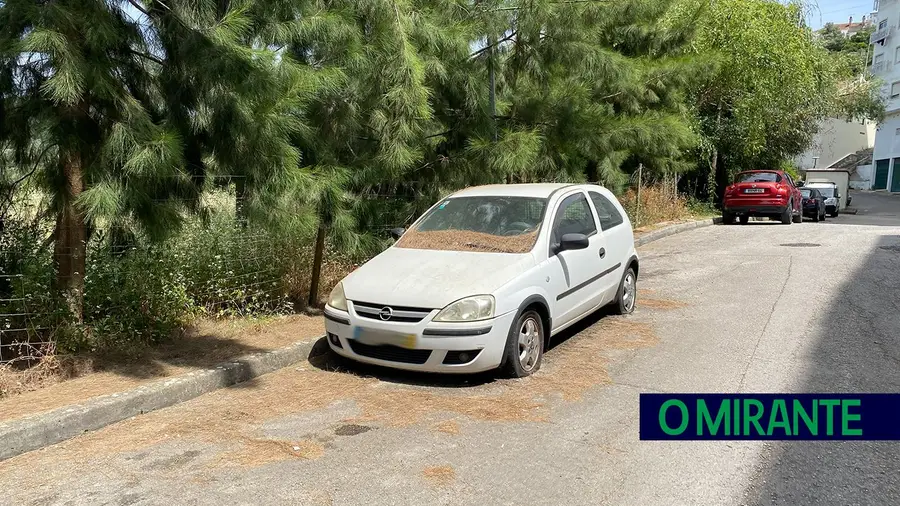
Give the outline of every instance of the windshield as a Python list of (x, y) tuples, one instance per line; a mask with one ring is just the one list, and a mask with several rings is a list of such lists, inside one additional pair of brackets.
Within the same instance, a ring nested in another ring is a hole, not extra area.
[(750, 172), (737, 175), (737, 182), (742, 183), (765, 182), (774, 182), (776, 183), (781, 182), (782, 178), (779, 174), (772, 172)]
[(816, 188), (822, 195), (825, 198), (830, 198), (834, 197), (834, 188), (832, 187), (824, 187), (820, 188)]
[(525, 253), (533, 248), (546, 210), (547, 200), (542, 198), (495, 196), (453, 198), (447, 199), (427, 213), (418, 225), (403, 236), (396, 246), (404, 248), (463, 251), (514, 253)]

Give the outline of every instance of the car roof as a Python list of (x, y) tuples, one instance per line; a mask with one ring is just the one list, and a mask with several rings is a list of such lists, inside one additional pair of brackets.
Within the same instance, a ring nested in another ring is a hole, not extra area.
[(589, 185), (579, 185), (563, 183), (533, 183), (531, 184), (500, 184), (472, 187), (461, 190), (453, 194), (450, 198), (465, 197), (492, 196), (508, 196), (541, 198), (547, 198), (557, 190), (568, 187), (586, 187)]

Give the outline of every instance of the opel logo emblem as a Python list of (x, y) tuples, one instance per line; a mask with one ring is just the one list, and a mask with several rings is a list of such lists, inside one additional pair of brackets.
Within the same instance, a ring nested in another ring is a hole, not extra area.
[(389, 307), (384, 307), (379, 313), (379, 318), (384, 321), (390, 320), (393, 315), (393, 310)]

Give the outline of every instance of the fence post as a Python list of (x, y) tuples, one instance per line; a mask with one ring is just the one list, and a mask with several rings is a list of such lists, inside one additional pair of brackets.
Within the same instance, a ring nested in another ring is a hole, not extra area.
[(637, 190), (636, 201), (637, 199), (635, 216), (636, 224), (640, 225), (640, 216), (641, 200), (642, 170), (644, 164), (640, 163), (638, 168), (637, 177)]

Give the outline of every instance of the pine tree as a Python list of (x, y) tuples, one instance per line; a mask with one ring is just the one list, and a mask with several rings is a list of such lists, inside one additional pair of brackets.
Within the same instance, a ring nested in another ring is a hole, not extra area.
[(276, 49), (294, 34), (283, 27), (279, 12), (292, 21), (290, 3), (168, 0), (156, 1), (63, 0), (52, 2), (9, 0), (0, 5), (0, 56), (4, 69), (0, 77), (3, 118), (0, 141), (11, 150), (18, 164), (36, 164), (36, 177), (51, 196), (56, 223), (53, 239), (57, 286), (76, 322), (81, 320), (85, 266), (86, 243), (91, 225), (101, 220), (121, 226), (131, 225), (157, 239), (176, 229), (185, 213), (195, 209), (207, 178), (233, 174), (252, 186), (243, 196), (257, 210), (291, 190), (299, 177), (299, 153), (290, 140), (302, 127), (302, 101), (314, 81)]

